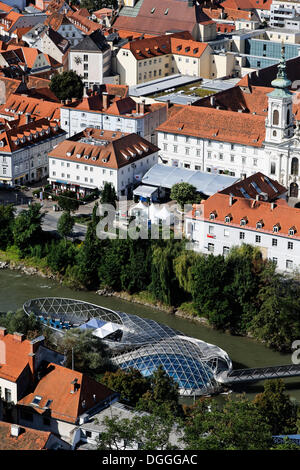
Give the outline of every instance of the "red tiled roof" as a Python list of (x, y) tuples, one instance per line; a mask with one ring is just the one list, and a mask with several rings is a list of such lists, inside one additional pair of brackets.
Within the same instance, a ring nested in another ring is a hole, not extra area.
[[(288, 236), (292, 239), (300, 239), (300, 210), (289, 206), (286, 202), (273, 203), (257, 201), (240, 197), (234, 197), (232, 205), (229, 205), (230, 196), (226, 194), (217, 193), (201, 203), (201, 205), (195, 205), (192, 213), (193, 217), (197, 219), (194, 211), (198, 210), (201, 212), (199, 217), (205, 220), (209, 220), (210, 215), (213, 211), (215, 215), (214, 223), (225, 224), (225, 216), (231, 215), (231, 221), (225, 225), (240, 227), (240, 223), (241, 219), (246, 218), (247, 224), (241, 228), (255, 230), (259, 232), (265, 232), (272, 233), (274, 225), (278, 225), (279, 229), (275, 236)], [(260, 228), (255, 228), (258, 221), (262, 221), (264, 227)], [(292, 227), (296, 230), (294, 235), (289, 235), (289, 231)]]
[(34, 143), (39, 143), (44, 140), (48, 139), (52, 136), (61, 134), (62, 135), (66, 134), (62, 129), (58, 128), (56, 131), (57, 122), (51, 122), (47, 119), (38, 119), (38, 120), (30, 122), (17, 128), (13, 127), (11, 130), (0, 131), (0, 141), (4, 142), (0, 150), (3, 152), (7, 152), (11, 153)]
[(211, 22), (209, 17), (202, 11), (200, 6), (194, 7), (192, 8), (188, 6), (188, 2), (184, 2), (179, 0), (144, 0), (137, 16), (137, 17), (118, 16), (112, 27), (118, 29), (122, 29), (148, 33), (153, 34), (164, 34), (171, 31), (188, 31), (192, 33), (197, 23)]
[(47, 101), (40, 98), (35, 98), (27, 96), (28, 95), (11, 94), (4, 105), (0, 105), (0, 114), (5, 116), (8, 112), (10, 116), (11, 115), (17, 114), (20, 112), (24, 114), (28, 113), (32, 116), (36, 118), (46, 118), (50, 120), (60, 120), (60, 107), (63, 105), (54, 101)]
[(265, 137), (265, 117), (263, 116), (216, 109), (196, 106), (184, 106), (182, 110), (178, 112), (157, 128), (158, 131), (199, 137), (213, 140), (237, 143), (257, 147), (261, 147)]
[(26, 427), (20, 427), (20, 435), (17, 437), (11, 437), (11, 424), (6, 422), (0, 421), (0, 451), (15, 450), (31, 450), (35, 451), (40, 450), (44, 450), (51, 435), (51, 432), (41, 431)]
[(204, 42), (199, 42), (191, 40), (186, 40), (179, 38), (171, 37), (171, 51), (173, 54), (177, 54), (192, 57), (201, 57), (201, 56), (205, 50), (207, 48), (208, 44)]
[[(4, 336), (0, 336), (0, 351), (5, 350), (5, 363), (1, 363), (1, 352), (0, 355), (0, 376), (1, 378), (12, 382), (16, 382), (20, 375), (23, 371), (28, 365), (29, 361), (29, 355), (32, 351), (32, 346), (28, 340), (19, 341), (15, 339), (14, 335), (7, 334)], [(0, 131), (0, 137), (4, 134)]]
[[(52, 400), (49, 409), (51, 412), (51, 417), (55, 419), (75, 424), (79, 416), (96, 405), (112, 396), (114, 392), (83, 373), (51, 363), (47, 366), (44, 374), (35, 388), (34, 392), (29, 394), (18, 402), (19, 405), (31, 406), (37, 413), (45, 413), (45, 406), (48, 400)], [(31, 405), (33, 399), (36, 395), (42, 397), (38, 406)], [(71, 393), (73, 388), (72, 384), (77, 378), (76, 391)]]
[[(71, 138), (62, 142), (54, 149), (49, 153), (49, 157), (57, 158), (69, 161), (80, 162), (106, 168), (115, 169), (134, 163), (139, 160), (158, 151), (159, 148), (136, 134), (124, 134), (111, 131), (106, 131), (106, 135), (101, 136), (101, 130), (86, 129), (82, 136), (87, 136), (89, 131), (94, 140), (110, 142), (106, 145), (93, 145), (92, 143), (82, 142)], [(111, 137), (108, 139), (108, 133), (110, 133)], [(80, 155), (79, 159), (76, 154)], [(116, 137), (112, 137), (113, 133)], [(84, 156), (88, 156), (87, 160)]]
[(258, 172), (242, 180), (237, 182), (230, 186), (220, 191), (220, 193), (240, 197), (244, 197), (241, 188), (251, 197), (249, 198), (255, 199), (258, 195), (261, 200), (264, 200), (264, 197), (260, 195), (263, 193), (266, 195), (268, 201), (270, 202), (274, 200), (287, 193), (287, 189), (275, 180), (265, 176), (265, 175), (260, 172)]

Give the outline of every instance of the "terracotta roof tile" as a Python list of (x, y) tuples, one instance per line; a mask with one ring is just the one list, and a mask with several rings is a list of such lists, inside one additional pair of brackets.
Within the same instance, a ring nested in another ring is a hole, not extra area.
[(207, 108), (196, 106), (185, 106), (178, 112), (157, 128), (158, 131), (168, 132), (176, 134), (189, 135), (214, 140), (243, 144), (255, 147), (261, 147), (265, 137), (265, 117), (246, 113), (239, 113), (211, 108)]
[[(46, 403), (51, 400), (49, 407), (52, 418), (72, 423), (76, 423), (79, 416), (99, 403), (108, 399), (114, 394), (110, 389), (90, 378), (86, 374), (51, 363), (46, 368), (42, 377), (36, 386), (34, 392), (27, 395), (18, 402), (19, 405), (31, 406), (39, 413), (44, 413)], [(32, 405), (32, 400), (36, 395), (42, 397), (38, 406)], [(76, 382), (75, 387), (75, 392), (72, 383)]]
[[(217, 193), (201, 203), (201, 206), (195, 205), (192, 214), (196, 218), (195, 210), (205, 211), (200, 214), (201, 219), (204, 215), (204, 220), (209, 220), (210, 214), (215, 211), (215, 216), (214, 223), (224, 224), (226, 215), (231, 214), (231, 221), (225, 225), (240, 227), (240, 223), (241, 219), (246, 218), (248, 222), (241, 229), (249, 229), (261, 232), (273, 233), (273, 227), (278, 224), (279, 230), (276, 236), (287, 236), (292, 239), (300, 239), (300, 210), (289, 206), (286, 202), (274, 203), (265, 202), (239, 197), (234, 197), (232, 205), (228, 205), (230, 196), (221, 193)], [(257, 228), (256, 225), (259, 220), (263, 222), (263, 228)], [(289, 235), (289, 231), (293, 226), (295, 229), (295, 235)]]
[[(287, 189), (275, 180), (265, 176), (265, 175), (260, 172), (258, 172), (242, 180), (237, 182), (221, 191), (219, 193), (226, 194), (230, 194), (234, 196), (240, 197), (244, 197), (243, 193), (244, 190), (250, 198), (254, 199), (258, 196), (260, 200), (264, 200), (264, 194), (269, 202), (270, 202), (278, 198), (287, 193)], [(241, 190), (243, 188), (243, 192)]]
[(44, 450), (51, 435), (51, 432), (42, 431), (29, 428), (24, 426), (20, 427), (20, 435), (17, 437), (11, 437), (11, 424), (6, 422), (0, 421), (0, 450), (4, 451), (21, 450)]
[(4, 336), (0, 336), (0, 351), (5, 351), (4, 356), (4, 363), (2, 362), (1, 353), (0, 356), (0, 377), (9, 381), (16, 382), (20, 375), (29, 364), (29, 355), (32, 351), (32, 346), (28, 340), (19, 341), (15, 339), (14, 335), (7, 334)]

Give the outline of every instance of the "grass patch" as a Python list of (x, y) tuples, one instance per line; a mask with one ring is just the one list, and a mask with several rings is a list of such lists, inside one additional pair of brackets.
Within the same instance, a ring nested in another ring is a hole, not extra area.
[(183, 312), (192, 317), (197, 317), (198, 315), (198, 313), (196, 309), (193, 304), (193, 302), (185, 302), (181, 304), (178, 309), (179, 310)]

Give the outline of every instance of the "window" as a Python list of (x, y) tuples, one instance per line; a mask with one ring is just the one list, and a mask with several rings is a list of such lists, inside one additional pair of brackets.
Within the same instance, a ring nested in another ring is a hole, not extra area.
[(230, 161), (233, 162), (234, 162), (234, 157), (232, 154), (230, 157)]
[(163, 150), (166, 151), (167, 151), (168, 145), (164, 143), (163, 146)]
[(245, 232), (240, 232), (239, 237), (242, 241), (243, 240), (245, 239)]
[(214, 234), (214, 226), (209, 225), (209, 234)]
[(293, 261), (291, 260), (286, 260), (286, 268), (289, 269), (293, 269)]
[(211, 152), (208, 152), (207, 157), (209, 160), (211, 157)]
[(272, 246), (277, 246), (277, 241), (278, 243), (277, 239), (273, 238), (272, 239)]
[(187, 146), (185, 149), (185, 154), (188, 155), (189, 155), (189, 149)]
[(208, 243), (208, 251), (212, 253), (213, 251), (214, 253), (214, 244), (212, 243)]
[(278, 263), (278, 258), (274, 257), (273, 256), (272, 260), (275, 265), (279, 264)]
[(225, 246), (223, 248), (223, 256), (224, 256), (228, 255), (230, 250), (229, 247)]
[(41, 396), (35, 396), (32, 401), (33, 406), (34, 405), (37, 405), (38, 406), (42, 398)]
[(223, 160), (223, 155), (221, 152), (219, 155), (219, 160)]
[(173, 152), (176, 153), (177, 153), (178, 147), (177, 146), (173, 146)]
[(261, 241), (261, 236), (257, 235), (255, 237), (255, 241), (256, 243), (260, 243)]
[(292, 250), (293, 248), (293, 242), (290, 242), (289, 240), (287, 248)]
[(289, 235), (292, 236), (295, 234), (295, 229), (294, 228), (290, 228), (289, 231)]
[(11, 390), (6, 388), (5, 389), (5, 399), (7, 402), (11, 402)]
[(273, 125), (278, 125), (279, 123), (279, 114), (278, 110), (274, 110), (273, 113)]
[(210, 212), (210, 216), (209, 219), (211, 220), (215, 220), (215, 214), (213, 211), (211, 214)]
[(253, 160), (253, 166), (257, 166), (257, 160), (255, 157)]
[(298, 162), (298, 158), (294, 157), (293, 159), (292, 157), (291, 168), (291, 174), (297, 176), (298, 174), (299, 165)]
[(224, 237), (229, 237), (229, 230), (228, 229), (224, 229)]
[(273, 176), (276, 172), (276, 164), (273, 162), (271, 162), (271, 173)]
[(246, 225), (247, 222), (245, 218), (242, 218), (240, 221), (240, 225), (243, 225), (241, 226)]
[(279, 229), (278, 225), (274, 225), (276, 226), (273, 226), (273, 232), (276, 233), (280, 230)]

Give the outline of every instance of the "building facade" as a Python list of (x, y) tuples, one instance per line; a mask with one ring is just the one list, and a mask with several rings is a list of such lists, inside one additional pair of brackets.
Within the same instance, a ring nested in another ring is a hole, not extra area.
[[(273, 178), (289, 189), (289, 196), (299, 198), (299, 182), (300, 135), (299, 122), (295, 117), (298, 112), (297, 96), (289, 90), (291, 83), (286, 76), (286, 67), (283, 50), (276, 79), (271, 84), (273, 88), (254, 87), (250, 90), (246, 87), (242, 94), (242, 98), (234, 105), (234, 95), (242, 90), (236, 87), (226, 94), (227, 98), (223, 100), (218, 100), (218, 94), (197, 103), (197, 106), (186, 106), (158, 128), (158, 145), (161, 149), (160, 155), (164, 163), (171, 165), (211, 172), (228, 173), (233, 176), (246, 177), (260, 170), (264, 174)], [(230, 102), (226, 101), (231, 93)]]
[(65, 138), (65, 132), (59, 128), (57, 122), (50, 122), (46, 119), (40, 119), (18, 127), (14, 127), (8, 130), (0, 132), (0, 184), (11, 186), (21, 185), (29, 182), (38, 181), (42, 178), (48, 175), (48, 154), (50, 150)]
[(263, 257), (272, 260), (280, 271), (292, 272), (300, 267), (300, 239), (298, 229), (300, 225), (300, 210), (290, 207), (283, 199), (273, 202), (265, 202), (257, 199), (249, 199), (245, 197), (234, 197), (230, 195), (218, 193), (212, 196), (200, 205), (194, 207), (193, 211), (186, 216), (185, 223), (185, 234), (192, 243), (191, 247), (195, 250), (206, 254), (221, 255), (226, 256), (232, 247), (247, 244), (255, 246), (262, 252)]
[(157, 163), (158, 157), (158, 147), (136, 134), (124, 134), (120, 132), (107, 131), (96, 129), (86, 129), (85, 131), (70, 138), (59, 145), (49, 153), (49, 181), (55, 189), (65, 190), (69, 189), (84, 195), (94, 189), (103, 189), (105, 183), (111, 183), (114, 187), (118, 197), (127, 195), (128, 191), (136, 182), (141, 181), (142, 177), (150, 167)]

